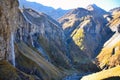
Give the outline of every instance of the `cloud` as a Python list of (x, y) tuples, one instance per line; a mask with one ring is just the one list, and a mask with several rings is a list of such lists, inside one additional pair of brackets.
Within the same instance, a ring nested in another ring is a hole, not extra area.
[[(60, 8), (69, 9), (79, 7), (84, 7), (90, 4), (93, 4), (93, 0), (89, 1), (91, 0), (37, 0), (37, 1), (37, 2), (42, 3), (42, 4), (47, 6), (51, 6), (55, 8), (59, 8), (60, 6)], [(35, 3), (36, 0), (29, 0), (30, 1), (34, 1)]]

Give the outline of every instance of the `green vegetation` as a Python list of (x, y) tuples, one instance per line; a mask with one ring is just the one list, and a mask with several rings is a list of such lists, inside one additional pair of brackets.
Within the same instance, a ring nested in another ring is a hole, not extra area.
[(20, 71), (14, 67), (8, 62), (5, 60), (1, 60), (0, 63), (0, 80), (34, 80), (38, 77), (35, 78), (35, 76), (32, 76), (24, 73)]
[[(84, 38), (84, 31), (81, 27), (80, 29), (74, 31), (72, 34), (74, 34), (73, 39), (76, 45), (80, 47), (81, 50), (85, 49), (84, 48), (83, 42)], [(75, 31), (75, 35), (74, 33)]]
[(59, 70), (60, 69), (58, 69), (50, 63), (48, 62), (36, 52), (34, 51), (23, 42), (20, 43), (17, 43), (16, 46), (16, 50), (15, 48), (17, 55), (16, 61), (18, 65), (18, 66), (21, 70), (33, 75), (35, 75), (39, 77), (43, 76), (42, 77), (44, 80), (46, 79), (49, 80), (55, 80), (53, 79), (58, 80), (61, 78), (61, 74)]

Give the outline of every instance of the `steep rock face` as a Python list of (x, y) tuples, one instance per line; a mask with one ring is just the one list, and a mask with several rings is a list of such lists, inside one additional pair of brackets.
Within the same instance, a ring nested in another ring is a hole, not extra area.
[[(64, 38), (64, 34), (61, 27), (60, 27), (58, 23), (51, 18), (46, 15), (42, 13), (40, 14), (30, 9), (24, 9), (20, 15), (24, 16), (19, 18), (20, 20), (20, 25), (19, 23), (20, 28), (16, 31), (16, 41), (21, 42), (19, 41), (23, 41), (28, 45), (32, 47), (37, 49), (38, 52), (42, 53), (41, 55), (45, 58), (52, 63), (56, 65), (61, 65), (61, 66), (65, 65), (64, 66), (69, 64), (69, 60), (66, 55), (66, 52)], [(25, 17), (25, 21), (24, 19), (23, 17)], [(64, 61), (61, 61), (62, 60)]]
[[(71, 47), (70, 48), (71, 51), (73, 51), (72, 48), (72, 47), (74, 44), (77, 48), (76, 52), (77, 54), (80, 53), (84, 53), (82, 54), (89, 56), (87, 57), (91, 58), (97, 55), (97, 54), (100, 50), (101, 49), (103, 44), (112, 34), (112, 32), (106, 24), (108, 23), (107, 19), (104, 18), (104, 15), (109, 15), (109, 13), (108, 13), (95, 5), (94, 3), (93, 5), (89, 5), (86, 9), (80, 8), (75, 9), (70, 12), (58, 20), (63, 26), (64, 31), (66, 35), (66, 40)], [(74, 54), (73, 52), (71, 53)]]
[(31, 9), (22, 9), (24, 10), (20, 10), (18, 19), (19, 23), (18, 22), (18, 27), (15, 31), (15, 42), (16, 46), (15, 50), (16, 56), (16, 67), (22, 71), (23, 71), (28, 74), (36, 75), (41, 79), (46, 80), (53, 80), (53, 79), (57, 80), (61, 79), (61, 77), (65, 74), (61, 74), (59, 68), (66, 68), (66, 69), (70, 68), (70, 61), (68, 57), (66, 55), (66, 51), (64, 39), (64, 34), (62, 29), (60, 26), (60, 24), (45, 14), (41, 13), (37, 13), (37, 12)]
[(18, 19), (17, 20), (18, 14), (18, 4), (17, 0), (1, 0), (0, 3), (0, 25), (1, 23), (0, 28), (0, 73), (1, 71), (0, 76), (0, 80), (22, 80), (20, 79), (25, 80), (40, 80), (40, 79), (36, 77), (36, 78), (33, 76), (28, 75), (23, 72), (22, 72), (15, 68), (10, 64), (9, 65), (8, 59), (11, 63), (13, 58), (13, 54), (14, 46), (13, 48), (14, 43), (13, 38), (14, 32), (18, 26), (17, 27), (17, 23)]
[(119, 62), (120, 53), (119, 55), (120, 51), (120, 12), (118, 11), (117, 13), (116, 11), (112, 17), (114, 18), (109, 22), (109, 25), (112, 31), (116, 32), (115, 33), (108, 41), (107, 40), (103, 47), (102, 51), (100, 53), (97, 57), (98, 65), (101, 69), (107, 68), (114, 67), (118, 65), (120, 65), (120, 60)]
[(16, 24), (17, 20), (16, 17), (17, 19), (18, 13), (17, 15), (18, 8), (18, 4), (17, 0), (8, 0), (10, 1), (5, 0), (1, 0), (0, 3), (0, 60), (4, 59), (11, 60), (12, 60), (12, 55), (11, 46), (12, 48), (11, 37), (13, 31), (14, 33), (14, 31), (17, 26)]
[[(1, 22), (0, 30), (0, 66), (1, 64), (0, 72), (5, 72), (7, 73), (1, 74), (0, 75), (0, 79), (3, 80), (7, 80), (9, 77), (9, 80), (17, 80), (25, 78), (24, 80), (34, 80), (34, 77), (31, 76), (35, 75), (38, 79), (35, 78), (35, 80), (59, 80), (64, 74), (61, 75), (61, 73), (59, 69), (57, 69), (61, 66), (64, 68), (68, 68), (69, 66), (69, 60), (66, 55), (63, 41), (64, 39), (64, 35), (61, 27), (59, 27), (59, 24), (45, 14), (39, 14), (32, 10), (26, 10), (20, 11), (18, 8), (18, 4), (17, 0), (12, 0), (6, 1), (8, 0), (4, 0), (0, 1), (0, 24)], [(6, 61), (9, 60), (10, 60), (11, 63), (13, 58), (14, 60), (14, 63), (16, 63), (15, 68)], [(3, 60), (3, 63), (2, 61), (3, 59), (5, 59), (5, 65)], [(16, 68), (18, 68), (19, 69), (17, 73)], [(10, 78), (11, 75), (9, 74), (13, 74), (14, 75)], [(8, 72), (6, 72), (5, 68), (6, 70), (7, 68)], [(57, 65), (58, 68), (54, 67)], [(14, 58), (13, 57), (13, 55), (15, 55)], [(10, 75), (7, 77), (5, 76)], [(15, 46), (14, 44), (15, 42)], [(47, 58), (46, 56), (47, 54)]]

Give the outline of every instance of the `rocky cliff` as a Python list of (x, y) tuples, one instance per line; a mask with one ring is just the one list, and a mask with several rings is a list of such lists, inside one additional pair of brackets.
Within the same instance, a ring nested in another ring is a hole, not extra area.
[[(19, 24), (20, 28), (16, 31), (16, 41), (18, 41), (18, 43), (22, 41), (26, 43), (28, 45), (34, 48), (39, 52), (40, 52), (42, 56), (48, 60), (48, 61), (53, 63), (56, 62), (55, 64), (58, 65), (57, 63), (59, 63), (59, 65), (65, 66), (65, 65), (69, 64), (69, 60), (66, 55), (66, 50), (64, 44), (65, 46), (64, 38), (64, 34), (61, 27), (60, 27), (59, 23), (58, 23), (54, 20), (46, 15), (42, 13), (40, 14), (36, 12), (31, 9), (24, 9), (19, 16), (23, 16), (19, 18), (21, 23)], [(61, 60), (62, 57), (63, 62), (60, 64)], [(64, 61), (66, 64), (63, 63)], [(59, 57), (56, 56), (60, 55), (59, 56)]]
[[(19, 10), (18, 7), (18, 1), (16, 0), (11, 0), (9, 1), (5, 0), (3, 1), (4, 0), (0, 1), (0, 24), (1, 22), (0, 31), (0, 46), (0, 59), (1, 61), (0, 66), (2, 74), (0, 74), (0, 79), (3, 80), (26, 80), (27, 77), (27, 80), (52, 80), (54, 79), (57, 80), (61, 79), (62, 76), (60, 70), (59, 72), (59, 67), (62, 66), (64, 68), (68, 68), (69, 66), (69, 60), (65, 54), (66, 50), (64, 47), (64, 42), (63, 44), (64, 36), (62, 29), (56, 21), (44, 14), (43, 13), (39, 14), (36, 12), (30, 9)], [(12, 63), (13, 66), (12, 66), (7, 62), (8, 61)], [(11, 77), (10, 79), (10, 74), (15, 74)], [(38, 78), (32, 78), (36, 76), (37, 77), (38, 75)], [(13, 67), (14, 65), (15, 67), (15, 68)], [(18, 70), (18, 72), (15, 71)], [(2, 60), (7, 60), (5, 61)], [(5, 71), (7, 70), (8, 72)], [(32, 75), (31, 77), (29, 76)], [(62, 63), (61, 61), (62, 59)], [(19, 72), (20, 70), (20, 74)], [(28, 77), (27, 75), (28, 73)]]
[(37, 80), (35, 79), (41, 80), (38, 78), (36, 78), (26, 74), (24, 72), (20, 71), (12, 66), (9, 62), (8, 64), (8, 61), (12, 63), (14, 66), (13, 61), (14, 57), (13, 55), (14, 45), (13, 47), (14, 43), (14, 37), (13, 39), (14, 32), (18, 26), (17, 25), (18, 17), (17, 19), (18, 15), (18, 4), (17, 0), (1, 0), (0, 3), (0, 25), (1, 23), (0, 28), (0, 73), (1, 71), (0, 76), (0, 80), (26, 80), (26, 79), (29, 80)]
[(0, 3), (0, 25), (1, 23), (0, 28), (0, 60), (6, 59), (7, 60), (12, 60), (12, 54), (11, 56), (12, 52), (11, 50), (12, 44), (11, 38), (13, 37), (11, 37), (17, 26), (17, 20), (18, 12), (17, 14), (18, 10), (18, 2), (15, 0), (11, 0), (9, 1), (5, 0), (1, 0)]

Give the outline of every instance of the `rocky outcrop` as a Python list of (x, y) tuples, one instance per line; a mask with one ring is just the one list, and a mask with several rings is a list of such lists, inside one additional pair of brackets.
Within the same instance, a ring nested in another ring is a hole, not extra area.
[(17, 20), (18, 12), (17, 14), (18, 10), (18, 4), (17, 0), (8, 0), (10, 1), (5, 0), (1, 0), (0, 3), (0, 25), (1, 23), (0, 28), (0, 60), (7, 59), (5, 60), (10, 60), (11, 62), (12, 58), (12, 52), (11, 45), (12, 47), (11, 38), (12, 32), (14, 32), (14, 31), (17, 26)]
[[(20, 16), (19, 20), (20, 19), (19, 27), (16, 31), (16, 42), (18, 43), (22, 41), (26, 43), (28, 45), (34, 48), (40, 53), (41, 53), (41, 57), (42, 56), (48, 60), (50, 62), (54, 64), (60, 66), (58, 65), (66, 67), (70, 66), (69, 65), (69, 59), (66, 55), (66, 52), (64, 38), (64, 34), (61, 27), (60, 27), (59, 23), (58, 23), (54, 20), (46, 15), (42, 13), (40, 14), (36, 12), (31, 9), (23, 9), (25, 10), (21, 10), (21, 14), (18, 16)], [(61, 61), (62, 60), (64, 61)]]
[(0, 28), (0, 73), (1, 71), (0, 76), (0, 80), (26, 80), (26, 79), (29, 80), (42, 80), (34, 76), (28, 75), (23, 72), (20, 71), (12, 66), (9, 62), (13, 63), (12, 62), (13, 56), (14, 45), (13, 47), (14, 44), (13, 39), (14, 41), (14, 36), (13, 38), (14, 32), (18, 26), (17, 23), (18, 25), (18, 4), (17, 0), (1, 0), (0, 3), (0, 25), (1, 23)]
[[(46, 15), (42, 13), (40, 14), (30, 9), (19, 10), (18, 8), (18, 4), (17, 0), (12, 0), (6, 1), (8, 0), (4, 0), (0, 1), (0, 24), (1, 22), (0, 31), (0, 61), (1, 65), (5, 65), (5, 67), (8, 63), (8, 67), (5, 68), (1, 66), (1, 70), (0, 72), (2, 72), (7, 71), (3, 69), (7, 69), (9, 71), (4, 74), (0, 74), (0, 79), (5, 80), (16, 80), (18, 77), (23, 80), (24, 79), (32, 77), (31, 78), (26, 80), (34, 80), (32, 76), (30, 75), (34, 75), (40, 78), (36, 80), (58, 80), (62, 78), (63, 75), (64, 77), (64, 72), (61, 76), (61, 73), (59, 69), (61, 65), (63, 69), (64, 68), (69, 68), (69, 60), (65, 53), (66, 51), (66, 49), (64, 47), (64, 35), (61, 27), (59, 27), (59, 24), (52, 19)], [(16, 69), (11, 65), (9, 64), (7, 60), (12, 63), (14, 62), (15, 66), (19, 71), (20, 69), (20, 75), (18, 71), (14, 73), (14, 69)], [(14, 74), (10, 79), (10, 76), (6, 77), (9, 74)], [(5, 64), (1, 61), (4, 59), (5, 60)], [(11, 71), (9, 70), (13, 70), (13, 72)], [(10, 65), (10, 69), (9, 67)], [(23, 75), (22, 73), (23, 71)]]

